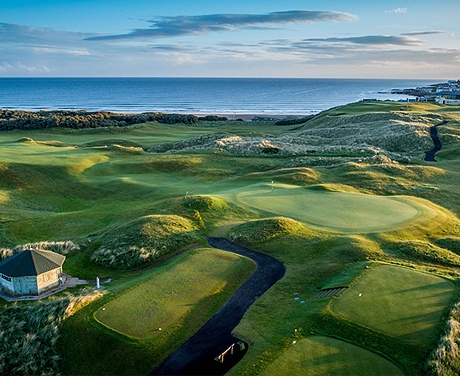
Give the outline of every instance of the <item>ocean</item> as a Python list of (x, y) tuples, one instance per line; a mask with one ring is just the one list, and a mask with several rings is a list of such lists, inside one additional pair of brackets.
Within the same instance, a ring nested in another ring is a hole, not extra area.
[(398, 100), (408, 97), (389, 94), (391, 89), (413, 88), (437, 82), (430, 80), (324, 79), (196, 78), (0, 78), (0, 108), (19, 110), (76, 110), (138, 113), (145, 112), (156, 112), (202, 114), (218, 114), (303, 115), (313, 114), (329, 108), (369, 98)]

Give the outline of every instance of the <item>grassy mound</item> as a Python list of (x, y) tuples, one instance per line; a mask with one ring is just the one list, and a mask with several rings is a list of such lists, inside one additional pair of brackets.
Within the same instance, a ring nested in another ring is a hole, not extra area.
[(290, 348), (263, 371), (261, 375), (265, 376), (290, 375), (342, 375), (346, 376), (351, 375), (361, 375), (365, 376), (370, 375), (403, 375), (403, 372), (390, 362), (384, 358), (362, 348), (336, 339), (317, 336), (319, 337), (309, 337), (292, 344)]
[(398, 339), (424, 346), (428, 346), (434, 342), (437, 328), (444, 311), (449, 305), (455, 291), (455, 285), (448, 280), (433, 275), (394, 266), (383, 265), (375, 268), (366, 273), (354, 284), (334, 301), (331, 306), (332, 310), (340, 316), (348, 320)]
[(311, 168), (301, 167), (287, 167), (274, 170), (259, 172), (252, 172), (244, 176), (245, 180), (249, 179), (253, 180), (262, 181), (272, 181), (281, 182), (289, 184), (311, 184), (318, 181), (321, 175), (319, 172)]
[(355, 193), (359, 193), (359, 191), (353, 187), (348, 185), (340, 184), (318, 184), (314, 185), (311, 185), (305, 188), (312, 191), (334, 192)]
[(263, 242), (281, 235), (294, 232), (303, 228), (303, 225), (296, 221), (289, 218), (279, 217), (275, 217), (266, 219), (251, 221), (233, 227), (229, 234), (229, 239), (236, 241), (240, 241), (248, 243)]
[(438, 246), (451, 251), (457, 254), (458, 255), (460, 255), (460, 237), (444, 237), (438, 239), (434, 241)]
[(203, 159), (199, 157), (173, 155), (169, 156), (163, 156), (156, 158), (152, 159), (148, 165), (151, 169), (162, 172), (180, 172), (191, 169), (195, 170), (203, 164)]
[(388, 253), (413, 261), (417, 261), (426, 262), (449, 266), (460, 266), (460, 256), (457, 254), (449, 250), (433, 244), (427, 241), (417, 240), (403, 240), (389, 245)]
[(228, 204), (221, 198), (215, 196), (203, 195), (189, 195), (184, 198), (183, 203), (184, 208), (191, 210), (196, 210), (200, 212), (206, 212), (215, 209), (222, 209), (228, 207)]
[(194, 224), (190, 221), (182, 217), (174, 215), (152, 215), (143, 217), (112, 229), (102, 234), (101, 239), (102, 244), (100, 248), (94, 252), (91, 258), (94, 262), (100, 265), (113, 268), (123, 269), (135, 267), (154, 261), (160, 257), (176, 251), (185, 246), (198, 240), (198, 236)]

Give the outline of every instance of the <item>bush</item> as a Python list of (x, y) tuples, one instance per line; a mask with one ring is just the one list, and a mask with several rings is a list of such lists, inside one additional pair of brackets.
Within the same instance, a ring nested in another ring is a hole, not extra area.
[(211, 115), (206, 115), (208, 116), (200, 117), (199, 120), (204, 121), (214, 122), (219, 121), (228, 121), (228, 118), (223, 116)]
[(190, 125), (197, 124), (199, 120), (196, 116), (183, 114), (144, 113), (140, 114), (121, 114), (106, 112), (66, 111), (38, 111), (40, 112), (26, 111), (0, 110), (0, 131), (17, 130), (25, 130), (55, 128), (56, 127), (77, 129), (107, 127), (125, 127), (130, 125), (154, 121), (162, 123), (171, 124), (181, 123)]
[(275, 123), (275, 125), (298, 125), (303, 124), (315, 117), (315, 115), (311, 115), (309, 116), (308, 116), (300, 118), (295, 118), (291, 119), (289, 118), (280, 120)]

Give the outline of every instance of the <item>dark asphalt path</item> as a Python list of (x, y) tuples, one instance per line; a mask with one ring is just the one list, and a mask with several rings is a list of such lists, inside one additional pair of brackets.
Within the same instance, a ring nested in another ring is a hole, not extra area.
[(238, 340), (231, 336), (232, 330), (237, 326), (246, 311), (255, 301), (259, 297), (285, 275), (285, 268), (283, 264), (270, 256), (256, 252), (231, 242), (223, 238), (208, 238), (208, 242), (212, 247), (236, 253), (252, 259), (257, 263), (257, 269), (217, 312), (190, 338), (155, 370), (151, 373), (155, 375), (222, 374), (228, 369), (219, 370), (220, 364), (213, 359)]
[(430, 128), (430, 136), (432, 139), (434, 144), (434, 148), (432, 150), (425, 152), (425, 156), (424, 160), (427, 161), (431, 161), (435, 162), (435, 153), (442, 149), (442, 145), (440, 141), (438, 136), (437, 127), (443, 125), (447, 123), (447, 121), (444, 121)]

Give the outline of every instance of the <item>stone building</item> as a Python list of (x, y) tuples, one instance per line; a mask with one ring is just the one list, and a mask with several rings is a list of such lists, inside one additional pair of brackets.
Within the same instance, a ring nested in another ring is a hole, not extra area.
[(39, 295), (46, 291), (58, 286), (62, 281), (62, 266), (66, 257), (50, 251), (30, 249), (18, 253), (4, 260), (0, 264), (0, 283), (3, 291), (10, 295), (16, 296), (27, 295)]

